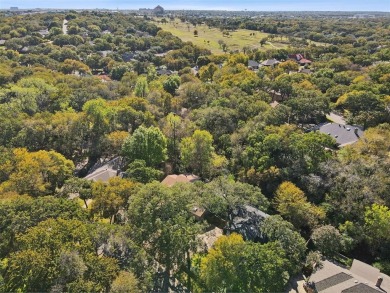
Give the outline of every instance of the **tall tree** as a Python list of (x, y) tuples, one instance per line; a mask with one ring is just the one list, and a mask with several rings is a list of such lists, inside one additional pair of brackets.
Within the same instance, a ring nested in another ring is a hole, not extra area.
[(312, 228), (317, 225), (320, 220), (324, 219), (325, 213), (321, 208), (314, 205), (307, 201), (307, 199), (303, 191), (296, 186), (290, 182), (283, 182), (276, 191), (276, 195), (274, 200), (276, 208), (284, 218), (292, 222), (296, 228), (301, 228), (303, 227)]
[(275, 216), (270, 216), (265, 219), (260, 228), (261, 232), (266, 236), (269, 241), (279, 241), (282, 247), (286, 253), (286, 256), (289, 260), (289, 272), (293, 274), (297, 273), (302, 267), (304, 263), (305, 254), (306, 250), (306, 242), (304, 238), (295, 230), (292, 224), (282, 219), (282, 217), (278, 215), (273, 215)]
[(136, 84), (135, 83), (134, 94), (138, 97), (142, 97), (142, 98), (146, 97), (149, 92), (149, 88), (147, 78), (143, 76), (142, 76), (138, 78)]
[(192, 136), (183, 139), (180, 144), (182, 159), (183, 166), (188, 170), (193, 172), (201, 176), (208, 176), (210, 170), (212, 159), (214, 152), (212, 135), (208, 131), (202, 130), (196, 130)]
[(245, 242), (240, 235), (234, 233), (229, 236), (221, 236), (214, 244), (205, 257), (201, 259), (200, 270), (200, 279), (204, 283), (206, 291), (219, 292), (279, 292), (283, 290), (287, 282), (289, 276), (286, 270), (287, 261), (285, 253), (278, 243), (269, 243), (264, 245), (257, 243), (249, 242)]
[(132, 198), (129, 208), (129, 224), (133, 231), (137, 243), (145, 248), (145, 249), (162, 267), (164, 278), (161, 292), (169, 292), (169, 280), (171, 275), (181, 269), (187, 264), (187, 260), (196, 247), (196, 236), (200, 231), (200, 225), (196, 224), (188, 209), (193, 199), (193, 194), (180, 185), (169, 188), (157, 182), (153, 182), (142, 187)]
[(144, 160), (148, 166), (152, 167), (157, 166), (166, 160), (167, 145), (165, 135), (156, 127), (150, 127), (148, 128), (141, 126), (130, 136), (126, 138), (122, 147), (122, 152), (129, 160), (131, 162), (138, 159), (140, 160)]

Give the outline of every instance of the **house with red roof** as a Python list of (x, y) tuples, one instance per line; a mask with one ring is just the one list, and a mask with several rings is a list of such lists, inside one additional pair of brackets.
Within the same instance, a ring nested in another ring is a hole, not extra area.
[(287, 58), (294, 60), (302, 66), (309, 65), (313, 62), (312, 61), (305, 58), (304, 55), (300, 54), (291, 54), (287, 56), (289, 57)]

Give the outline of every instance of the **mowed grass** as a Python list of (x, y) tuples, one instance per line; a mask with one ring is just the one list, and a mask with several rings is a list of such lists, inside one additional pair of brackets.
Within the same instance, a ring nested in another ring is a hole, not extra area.
[[(165, 24), (159, 22), (158, 25), (164, 30), (170, 32), (184, 41), (190, 41), (196, 45), (209, 49), (215, 54), (220, 54), (224, 53), (218, 41), (221, 40), (227, 44), (227, 51), (235, 51), (237, 50), (242, 51), (244, 47), (248, 47), (252, 49), (258, 48), (265, 50), (274, 48), (279, 49), (288, 47), (287, 45), (279, 42), (281, 36), (277, 36), (274, 41), (269, 42), (262, 47), (260, 45), (260, 40), (263, 38), (268, 36), (268, 34), (256, 31), (241, 29), (231, 32), (229, 30), (229, 36), (224, 36), (220, 30), (216, 28), (211, 28), (209, 29), (207, 25), (197, 25), (195, 28), (192, 24), (182, 23), (179, 19), (173, 22), (169, 22)], [(199, 35), (196, 38), (193, 34), (196, 29)], [(286, 41), (285, 36), (283, 41)], [(254, 36), (250, 35), (254, 33)]]

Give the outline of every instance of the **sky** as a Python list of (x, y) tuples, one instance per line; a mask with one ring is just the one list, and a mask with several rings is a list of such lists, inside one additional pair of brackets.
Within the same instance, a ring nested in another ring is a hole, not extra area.
[(69, 8), (80, 9), (84, 8), (89, 9), (98, 8), (117, 9), (129, 9), (152, 8), (160, 4), (164, 9), (173, 10), (189, 9), (200, 10), (239, 10), (260, 11), (381, 11), (390, 12), (390, 0), (295, 0), (202, 0), (197, 1), (183, 0), (134, 0), (60, 0), (0, 0), (0, 9), (7, 9), (12, 6), (20, 7), (18, 9), (41, 8)]

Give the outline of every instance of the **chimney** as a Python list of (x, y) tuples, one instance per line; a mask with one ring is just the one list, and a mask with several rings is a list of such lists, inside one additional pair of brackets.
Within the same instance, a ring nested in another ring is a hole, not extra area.
[(378, 278), (375, 286), (379, 288), (380, 288), (380, 287), (382, 283), (383, 279), (380, 275)]

